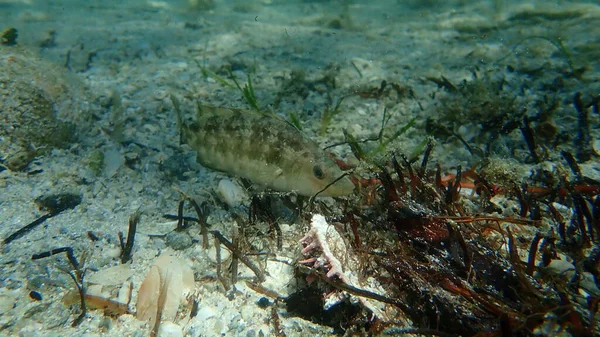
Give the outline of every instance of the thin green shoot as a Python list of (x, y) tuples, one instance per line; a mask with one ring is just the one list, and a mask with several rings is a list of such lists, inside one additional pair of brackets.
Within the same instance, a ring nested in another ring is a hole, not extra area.
[(326, 134), (328, 128), (333, 117), (340, 113), (340, 108), (341, 104), (346, 97), (349, 97), (347, 96), (343, 96), (338, 99), (338, 100), (333, 110), (331, 109), (327, 106), (324, 111), (322, 115), (321, 121), (321, 125), (319, 133), (322, 136)]
[(431, 141), (430, 137), (426, 137), (414, 148), (412, 152), (408, 157), (408, 162), (412, 163), (418, 159), (424, 151), (427, 146)]
[(258, 112), (263, 113), (262, 109), (259, 107), (257, 98), (256, 98), (252, 83), (251, 78), (249, 74), (247, 74), (247, 83), (242, 88), (236, 79), (231, 70), (229, 70), (229, 76), (230, 78), (241, 93), (244, 99), (250, 106), (254, 110)]
[(298, 116), (295, 112), (292, 111), (291, 113), (290, 111), (288, 115), (290, 119), (290, 122), (297, 130), (302, 131), (302, 126), (300, 120)]
[(360, 146), (358, 143), (357, 139), (352, 135), (345, 129), (342, 129), (343, 133), (345, 137), (345, 141), (347, 142), (350, 147), (352, 152), (357, 159), (361, 161), (365, 159), (366, 159), (367, 156), (364, 151)]
[(547, 42), (554, 46), (560, 53), (567, 64), (572, 73), (577, 79), (582, 80), (582, 70), (576, 69), (574, 63), (573, 59), (571, 54), (565, 46), (560, 37), (556, 38), (552, 38), (543, 36), (531, 36), (523, 39), (516, 44), (511, 50), (511, 51), (497, 61), (496, 60), (496, 64), (500, 63), (513, 54), (515, 50), (528, 40), (539, 39)]
[(205, 78), (209, 78), (208, 77), (212, 78), (217, 82), (222, 85), (226, 87), (233, 88), (235, 88), (235, 86), (229, 82), (224, 78), (204, 67), (196, 60), (195, 61), (195, 62)]
[(385, 151), (388, 145), (395, 140), (400, 136), (406, 132), (412, 127), (416, 124), (416, 118), (414, 118), (410, 121), (404, 126), (398, 130), (390, 137), (383, 141), (380, 140), (380, 142), (379, 146), (368, 153), (368, 156), (372, 158), (372, 157)]
[(184, 143), (183, 138), (182, 130), (183, 124), (183, 117), (181, 109), (179, 100), (172, 94), (170, 94), (170, 99), (173, 105), (176, 112), (177, 121), (177, 125), (179, 133), (179, 138), (180, 145)]

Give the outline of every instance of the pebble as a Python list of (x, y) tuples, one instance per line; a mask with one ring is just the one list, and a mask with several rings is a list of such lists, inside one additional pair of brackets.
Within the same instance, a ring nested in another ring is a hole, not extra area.
[(178, 325), (174, 323), (170, 322), (166, 321), (168, 322), (162, 322), (159, 327), (157, 335), (159, 337), (183, 337), (183, 333), (182, 328)]
[(230, 207), (234, 208), (246, 203), (249, 199), (248, 195), (244, 189), (238, 184), (230, 180), (226, 179), (219, 180), (219, 183), (217, 189), (218, 194), (221, 199)]
[(166, 245), (176, 250), (183, 250), (189, 248), (193, 243), (191, 236), (184, 232), (171, 231), (166, 237)]
[(563, 260), (552, 260), (548, 266), (546, 267), (548, 271), (552, 272), (552, 273), (560, 275), (564, 273), (570, 272), (570, 274), (574, 273), (575, 269), (575, 266), (571, 263), (567, 261)]
[(269, 299), (265, 297), (261, 297), (257, 302), (256, 304), (261, 308), (263, 309), (267, 308), (270, 304), (270, 303)]
[(208, 319), (217, 315), (217, 310), (215, 307), (211, 306), (203, 306), (198, 312), (196, 316), (197, 320), (202, 322), (207, 320)]

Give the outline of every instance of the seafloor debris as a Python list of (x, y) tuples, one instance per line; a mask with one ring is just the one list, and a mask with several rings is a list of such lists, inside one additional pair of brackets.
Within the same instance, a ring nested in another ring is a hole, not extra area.
[[(440, 168), (434, 171), (428, 170), (425, 164), (417, 168), (405, 159), (399, 162), (393, 157), (389, 165), (380, 165), (375, 175), (361, 180), (361, 203), (348, 208), (336, 226), (315, 227), (321, 221), (313, 222), (313, 227), (303, 240), (306, 254), (319, 246), (319, 254), (309, 261), (313, 268), (326, 270), (328, 278), (337, 278), (346, 283), (348, 270), (355, 271), (361, 280), (374, 280), (379, 287), (380, 300), (392, 299), (400, 311), (396, 317), (381, 319), (375, 324), (361, 327), (374, 334), (390, 330), (425, 329), (436, 335), (503, 335), (530, 336), (540, 333), (550, 325), (557, 331), (565, 330), (575, 335), (591, 336), (596, 333), (597, 305), (600, 292), (598, 285), (599, 196), (600, 186), (588, 179), (583, 179), (577, 166), (573, 166), (573, 178), (558, 168), (553, 172), (535, 175), (523, 186), (512, 181), (490, 183), (484, 174), (479, 175), (476, 170), (458, 171), (456, 175), (442, 178)], [(554, 176), (554, 185), (549, 186), (539, 177)], [(565, 262), (573, 270), (570, 277), (563, 277)], [(343, 255), (335, 255), (341, 241), (344, 245)], [(404, 318), (408, 318), (413, 325), (403, 325)], [(521, 207), (506, 207), (515, 203)]]
[[(323, 216), (319, 214), (315, 214), (312, 218), (310, 231), (300, 240), (305, 246), (301, 253), (312, 257), (299, 262), (310, 265), (316, 269), (324, 268), (326, 272), (326, 277), (331, 278), (336, 277), (345, 284), (355, 288), (359, 288), (379, 294), (383, 293), (381, 286), (374, 278), (359, 280), (359, 271), (353, 270), (355, 266), (359, 266), (358, 256), (346, 245), (345, 241), (337, 231), (334, 225), (328, 224)], [(373, 314), (379, 317), (385, 317), (381, 303), (377, 303), (363, 297), (359, 297), (360, 303), (370, 310)], [(335, 294), (329, 294), (325, 302), (325, 309), (329, 308), (343, 300), (346, 294), (339, 292)]]
[(151, 329), (151, 335), (156, 336), (162, 321), (174, 321), (180, 305), (188, 294), (190, 294), (194, 288), (194, 276), (192, 270), (186, 262), (178, 258), (168, 255), (164, 255), (159, 257), (146, 276), (139, 290), (137, 303), (136, 307), (137, 311), (136, 315), (138, 319), (148, 321)]
[(121, 259), (121, 263), (127, 263), (132, 257), (133, 252), (133, 248), (137, 226), (138, 222), (139, 224), (140, 215), (139, 211), (137, 211), (130, 216), (128, 224), (128, 230), (127, 239), (125, 240), (123, 233), (119, 231), (118, 235), (121, 249), (121, 253), (120, 257)]
[(7, 28), (0, 32), (0, 43), (1, 45), (12, 46), (17, 44), (18, 32), (16, 28), (10, 27), (11, 28)]
[(85, 252), (82, 256), (82, 262), (80, 263), (74, 254), (73, 248), (69, 247), (62, 247), (37, 254), (33, 254), (31, 258), (33, 260), (37, 260), (60, 254), (65, 253), (72, 269), (64, 267), (58, 267), (71, 277), (77, 288), (80, 299), (81, 314), (73, 321), (72, 325), (73, 327), (79, 325), (85, 317), (87, 312), (86, 297), (86, 288), (84, 283), (84, 279), (86, 270), (84, 266), (85, 265), (86, 257)]
[(23, 236), (39, 226), (48, 219), (55, 216), (68, 209), (74, 208), (81, 203), (81, 196), (76, 194), (66, 193), (60, 193), (56, 194), (53, 194), (40, 197), (35, 200), (40, 210), (48, 212), (27, 225), (21, 228), (3, 240), (2, 243), (7, 244)]

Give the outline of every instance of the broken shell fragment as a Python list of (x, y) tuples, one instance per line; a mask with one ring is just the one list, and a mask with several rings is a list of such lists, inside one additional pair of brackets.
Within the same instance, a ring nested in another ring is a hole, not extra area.
[(170, 255), (162, 255), (151, 268), (144, 280), (139, 290), (136, 308), (137, 312), (136, 315), (138, 319), (148, 321), (155, 336), (161, 321), (174, 321), (180, 304), (184, 301), (185, 297), (194, 289), (194, 275), (189, 265), (181, 259)]

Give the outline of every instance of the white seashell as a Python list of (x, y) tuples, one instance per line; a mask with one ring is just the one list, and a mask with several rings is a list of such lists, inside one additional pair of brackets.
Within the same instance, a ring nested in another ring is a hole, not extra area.
[(156, 327), (157, 319), (164, 321), (172, 321), (175, 319), (179, 306), (184, 300), (186, 295), (190, 293), (194, 287), (194, 275), (189, 265), (184, 261), (176, 257), (168, 255), (161, 255), (146, 276), (139, 290), (137, 303), (136, 307), (137, 311), (137, 319), (149, 321), (152, 330)]
[(106, 286), (114, 286), (122, 284), (132, 275), (131, 269), (129, 264), (121, 264), (99, 271), (86, 278), (86, 281), (93, 284), (98, 284)]
[(103, 159), (104, 171), (106, 177), (113, 177), (117, 172), (121, 166), (126, 162), (124, 157), (117, 148), (111, 148), (104, 152), (104, 161)]

